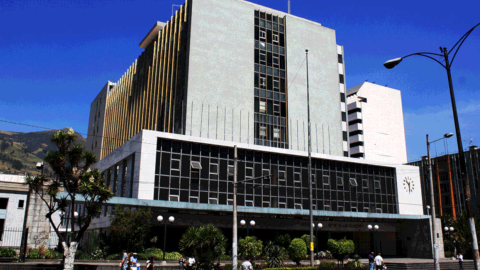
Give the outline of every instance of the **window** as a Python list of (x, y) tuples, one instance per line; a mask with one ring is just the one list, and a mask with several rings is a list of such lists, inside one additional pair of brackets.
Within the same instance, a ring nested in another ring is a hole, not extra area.
[(340, 54), (338, 54), (338, 63), (343, 63), (343, 56)]
[(350, 186), (355, 187), (357, 186), (357, 182), (355, 178), (350, 178), (349, 181)]
[(331, 210), (330, 205), (324, 205), (324, 210), (326, 211), (330, 211)]
[(234, 166), (232, 165), (228, 165), (228, 176), (233, 176), (234, 174)]
[(274, 65), (279, 65), (279, 61), (278, 57), (276, 57), (274, 56), (272, 60)]
[(380, 181), (376, 180), (375, 179), (374, 184), (375, 189), (380, 189), (381, 187)]
[(268, 201), (264, 201), (262, 205), (262, 207), (270, 207), (270, 202)]
[(266, 135), (266, 127), (262, 126), (260, 128), (260, 136), (261, 136), (265, 137)]
[(195, 161), (191, 161), (191, 168), (194, 169), (201, 170), (202, 168), (201, 164), (199, 163), (201, 162)]
[(245, 174), (246, 178), (252, 178), (253, 176), (253, 168), (251, 167), (246, 167), (246, 171)]
[(278, 174), (278, 178), (279, 184), (285, 185), (285, 180), (286, 182), (285, 175), (285, 171), (283, 171), (279, 170)]
[(363, 179), (362, 181), (363, 185), (363, 189), (368, 189), (369, 188), (369, 184), (368, 179)]
[(279, 104), (275, 104), (273, 105), (274, 113), (275, 115), (279, 116), (280, 114), (280, 106)]
[(265, 62), (266, 60), (266, 55), (262, 53), (260, 53), (260, 60), (261, 62)]
[(172, 170), (176, 170), (176, 171), (180, 170), (180, 160), (176, 159), (172, 159), (171, 162), (172, 162), (171, 164), (171, 168)]
[(344, 75), (343, 74), (339, 74), (339, 82), (342, 84), (344, 84)]
[(233, 205), (233, 199), (227, 199), (227, 205)]
[(295, 203), (294, 205), (294, 209), (297, 209), (302, 210), (303, 209), (302, 204), (298, 203)]
[(260, 77), (260, 86), (266, 86), (266, 78)]
[(353, 207), (353, 205), (351, 208), (351, 212), (358, 212), (357, 209), (357, 207)]
[(273, 137), (276, 139), (280, 138), (280, 132), (279, 128), (274, 128), (273, 131)]
[(278, 80), (273, 80), (273, 85), (274, 89), (278, 89), (279, 88), (279, 84), (280, 85)]
[(264, 101), (260, 101), (260, 113), (266, 113), (266, 102)]
[(213, 163), (211, 164), (210, 165), (210, 174), (218, 174), (218, 164)]
[(382, 213), (382, 209), (380, 208), (376, 208), (376, 213)]
[(253, 200), (245, 200), (245, 206), (253, 207), (254, 205)]
[(364, 207), (364, 212), (368, 213), (369, 212), (369, 208), (368, 207)]
[(278, 43), (279, 41), (279, 36), (275, 34), (273, 34), (273, 42), (274, 42)]
[(265, 42), (259, 42), (259, 45), (260, 49), (265, 50), (266, 48)]
[(170, 195), (169, 197), (169, 201), (178, 202), (179, 200), (179, 196), (177, 195)]
[(328, 186), (330, 183), (329, 176), (327, 175), (323, 175), (322, 180), (323, 178), (323, 184), (324, 186)]
[(284, 202), (280, 202), (279, 201), (278, 208), (286, 208), (286, 203)]
[(297, 172), (295, 172), (294, 175), (294, 182), (299, 183), (301, 182), (301, 174)]
[(341, 177), (337, 177), (337, 185), (339, 186), (343, 186), (344, 184), (343, 178)]
[(216, 198), (209, 198), (208, 203), (211, 204), (218, 204), (218, 199)]
[(18, 208), (23, 208), (24, 206), (24, 200), (19, 200), (18, 204)]
[(262, 39), (266, 39), (266, 32), (264, 31), (260, 31), (260, 38)]
[(8, 198), (0, 198), (0, 209), (7, 209), (8, 202)]
[(192, 196), (191, 196), (189, 201), (191, 202), (189, 203), (198, 203), (198, 197)]

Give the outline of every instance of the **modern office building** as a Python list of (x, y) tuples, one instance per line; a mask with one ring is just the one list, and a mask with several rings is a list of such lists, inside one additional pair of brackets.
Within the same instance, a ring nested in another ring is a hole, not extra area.
[[(140, 44), (145, 50), (116, 84), (108, 83), (92, 104), (91, 128), (96, 130), (95, 137), (89, 139), (90, 147), (99, 153), (101, 159), (97, 164), (115, 195), (103, 209), (102, 216), (92, 223), (93, 228), (108, 227), (110, 209), (116, 205), (135, 207), (151, 206), (155, 215), (174, 216), (176, 221), (169, 228), (169, 235), (178, 239), (188, 226), (196, 226), (212, 223), (225, 230), (231, 230), (232, 222), (234, 145), (238, 146), (238, 181), (250, 180), (238, 186), (239, 219), (256, 220), (254, 234), (262, 238), (273, 238), (275, 234), (289, 233), (301, 236), (309, 231), (309, 186), (312, 178), (314, 221), (324, 223), (319, 242), (320, 249), (326, 249), (326, 238), (348, 238), (354, 240), (358, 253), (364, 255), (373, 249), (372, 234), (366, 226), (378, 224), (380, 228), (376, 235), (378, 250), (389, 256), (430, 257), (432, 252), (428, 216), (424, 216), (418, 167), (390, 163), (349, 158), (343, 49), (336, 44), (335, 31), (311, 21), (245, 1), (233, 0), (188, 0), (168, 23), (156, 23)], [(307, 172), (307, 149), (306, 48), (308, 53), (312, 131), (312, 175)], [(407, 183), (413, 188), (403, 189)]]
[(406, 142), (405, 137), (401, 92), (398, 90), (368, 82), (365, 82), (347, 90), (347, 103), (350, 151), (351, 157), (361, 158), (378, 161), (402, 164), (407, 162)]
[[(431, 160), (432, 166), (432, 172), (434, 184), (434, 194), (436, 210), (436, 215), (440, 216), (449, 215), (455, 218), (460, 214), (465, 213), (467, 208), (465, 193), (465, 184), (461, 176), (460, 167), (460, 161), (458, 153), (434, 157)], [(480, 200), (479, 196), (480, 188), (480, 150), (473, 146), (469, 150), (464, 152), (467, 169), (473, 178), (475, 192), (472, 196), (472, 199), (476, 200), (476, 209), (480, 209)], [(423, 204), (425, 208), (425, 213), (427, 213), (427, 206), (431, 205), (430, 195), (426, 193), (430, 191), (428, 160), (425, 156), (421, 161), (412, 162), (408, 164), (420, 167), (420, 173), (423, 196)]]

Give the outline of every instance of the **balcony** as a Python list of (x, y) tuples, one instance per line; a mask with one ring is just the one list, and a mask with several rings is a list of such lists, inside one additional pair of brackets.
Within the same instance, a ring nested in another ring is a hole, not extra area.
[(358, 130), (363, 130), (363, 124), (359, 123), (351, 125), (349, 125), (349, 132), (360, 131)]
[(364, 136), (361, 134), (357, 134), (359, 135), (350, 136), (350, 143), (364, 142)]
[(355, 146), (357, 147), (352, 147), (350, 150), (350, 154), (352, 155), (359, 154), (363, 154), (365, 153), (364, 148), (364, 146)]
[(360, 112), (354, 112), (356, 113), (348, 114), (348, 121), (361, 120), (362, 118), (362, 113)]
[(361, 109), (362, 107), (361, 108), (361, 103), (357, 101), (354, 101), (356, 102), (349, 103), (347, 107), (347, 108), (349, 111), (355, 109)]

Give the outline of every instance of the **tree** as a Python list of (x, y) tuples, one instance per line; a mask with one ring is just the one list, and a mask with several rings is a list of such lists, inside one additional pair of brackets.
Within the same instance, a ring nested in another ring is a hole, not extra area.
[[(307, 252), (308, 254), (310, 243), (310, 235), (304, 234), (301, 238), (305, 243), (307, 247)], [(314, 248), (316, 245), (316, 239), (314, 235), (313, 238)]]
[[(74, 145), (75, 137), (72, 130), (69, 132), (59, 131), (52, 136), (51, 141), (58, 149), (58, 151), (48, 152), (44, 159), (54, 171), (56, 177), (52, 179), (48, 179), (43, 175), (33, 177), (27, 176), (27, 183), (32, 191), (36, 193), (40, 199), (44, 202), (48, 210), (46, 216), (54, 230), (58, 236), (64, 251), (63, 267), (67, 270), (73, 269), (75, 255), (79, 241), (81, 240), (89, 226), (93, 218), (100, 214), (102, 204), (112, 197), (113, 193), (105, 186), (105, 181), (98, 169), (90, 170), (90, 168), (96, 161), (96, 157), (92, 152), (84, 151), (81, 145)], [(65, 237), (59, 230), (60, 224), (56, 224), (53, 220), (53, 215), (58, 211), (66, 217), (75, 222), (70, 222), (71, 230), (71, 237)], [(82, 200), (85, 210), (83, 214), (79, 214), (78, 217), (74, 218), (75, 208), (78, 199)], [(75, 224), (80, 229), (75, 233)]]
[(284, 234), (286, 235), (277, 235), (274, 240), (274, 243), (285, 248), (285, 249), (289, 249), (288, 248), (291, 242), (291, 236), (288, 234)]
[[(449, 247), (455, 246), (459, 252), (461, 252), (464, 254), (469, 254), (471, 251), (471, 245), (472, 239), (469, 225), (468, 216), (465, 212), (461, 214), (457, 215), (456, 219), (448, 215), (442, 216), (442, 223), (443, 227), (453, 227), (454, 229), (453, 233), (448, 237), (444, 234), (443, 238)], [(476, 219), (476, 230), (478, 236), (480, 233), (480, 219)], [(453, 243), (449, 242), (452, 241)]]
[(112, 213), (113, 217), (110, 226), (111, 231), (109, 237), (109, 243), (114, 250), (112, 251), (121, 251), (121, 249), (125, 249), (129, 251), (133, 251), (142, 252), (149, 238), (151, 225), (150, 224), (150, 220), (152, 216), (152, 212), (150, 208), (138, 208), (134, 210), (126, 209), (121, 206), (116, 206)]
[(352, 240), (348, 240), (346, 238), (339, 240), (329, 239), (327, 245), (328, 249), (337, 260), (340, 262), (343, 268), (343, 263), (345, 256), (354, 252), (355, 250), (355, 246), (353, 241)]
[(261, 240), (256, 240), (258, 239), (254, 236), (247, 236), (247, 237), (240, 239), (238, 243), (238, 250), (241, 257), (245, 258), (249, 258), (256, 259), (259, 255), (260, 257), (263, 248), (263, 244)]
[(269, 268), (276, 268), (283, 267), (284, 260), (286, 256), (286, 249), (281, 246), (275, 244), (271, 242), (269, 242), (265, 247), (264, 251), (264, 255), (266, 262), (266, 263)]
[(196, 258), (197, 266), (198, 269), (208, 270), (212, 269), (215, 261), (219, 259), (225, 253), (226, 239), (222, 232), (216, 227), (211, 224), (199, 227), (190, 227), (181, 238), (179, 244), (179, 249), (184, 255)]
[(291, 241), (291, 242), (289, 246), (289, 255), (290, 259), (296, 263), (298, 265), (300, 265), (300, 261), (306, 258), (307, 258), (307, 247), (304, 241), (300, 238), (296, 238)]

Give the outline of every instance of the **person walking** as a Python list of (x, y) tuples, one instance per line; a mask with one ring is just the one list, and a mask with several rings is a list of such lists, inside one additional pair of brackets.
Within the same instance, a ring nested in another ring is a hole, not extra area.
[(182, 257), (181, 257), (178, 262), (180, 266), (180, 269), (186, 270), (187, 269), (186, 260)]
[(369, 261), (369, 270), (374, 270), (374, 264), (375, 260), (374, 253), (372, 250), (371, 255), (370, 253), (368, 257)]
[(374, 262), (375, 260), (376, 269), (379, 270), (383, 269), (384, 263), (384, 261), (382, 257), (381, 258), (381, 253), (377, 253), (379, 254), (375, 257)]
[(138, 260), (137, 257), (137, 253), (133, 253), (133, 254), (130, 259), (130, 264), (131, 262), (130, 268), (127, 270), (130, 270), (131, 267), (136, 267), (137, 265)]
[(127, 268), (128, 260), (128, 256), (125, 249), (124, 251), (123, 249), (122, 254), (122, 260), (120, 264), (120, 266), (119, 264), (121, 270), (126, 270)]
[(457, 259), (459, 263), (459, 270), (463, 270), (463, 256), (460, 251), (457, 256)]
[(243, 262), (242, 265), (241, 264), (243, 270), (253, 270), (253, 267), (250, 260), (247, 260)]
[(146, 263), (146, 270), (153, 270), (154, 268), (154, 256), (152, 256), (154, 255), (150, 256)]

